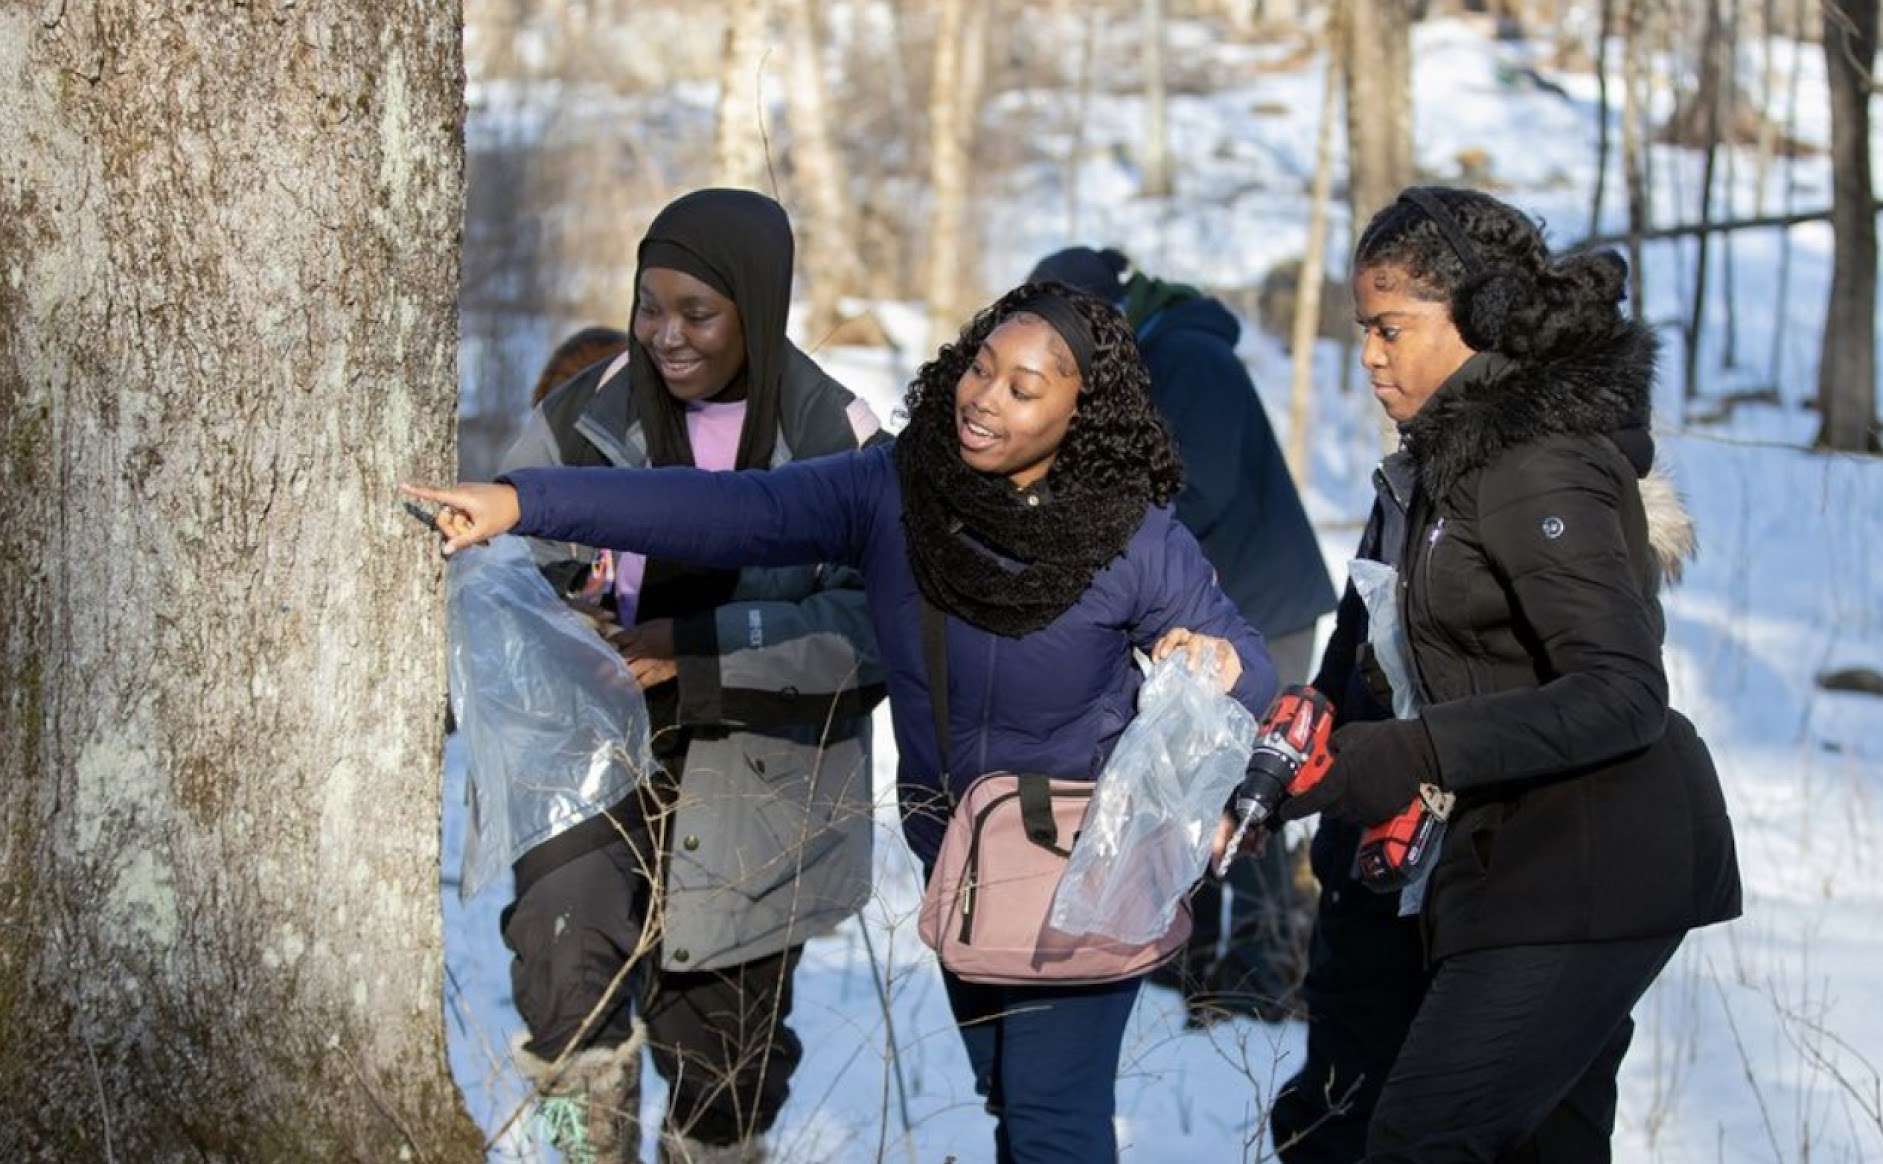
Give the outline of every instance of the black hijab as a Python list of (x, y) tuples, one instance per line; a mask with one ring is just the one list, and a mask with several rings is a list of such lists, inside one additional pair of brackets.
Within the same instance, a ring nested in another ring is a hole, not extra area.
[[(677, 269), (697, 278), (734, 302), (738, 310), (745, 343), (746, 410), (734, 468), (769, 468), (776, 446), (782, 382), (789, 352), (786, 332), (795, 245), (787, 214), (775, 200), (750, 190), (706, 189), (686, 194), (665, 207), (651, 223), (638, 249), (633, 316), (638, 318), (640, 274), (650, 267)], [(633, 406), (643, 431), (650, 466), (694, 465), (684, 405), (670, 394), (651, 357), (637, 339), (629, 345)], [(695, 613), (729, 602), (737, 583), (738, 571), (708, 569), (670, 561), (649, 559), (637, 608), (637, 622)]]

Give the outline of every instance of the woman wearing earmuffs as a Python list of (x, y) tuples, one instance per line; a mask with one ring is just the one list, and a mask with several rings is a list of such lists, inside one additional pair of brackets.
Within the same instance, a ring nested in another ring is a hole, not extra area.
[[(1689, 722), (1668, 706), (1659, 587), (1691, 549), (1692, 527), (1666, 479), (1654, 475), (1649, 419), (1656, 351), (1653, 335), (1620, 313), (1626, 266), (1612, 252), (1552, 257), (1532, 220), (1481, 192), (1413, 187), (1373, 219), (1358, 243), (1353, 280), (1365, 365), (1382, 408), (1401, 425), (1412, 485), (1394, 561), (1421, 713), (1415, 718), (1349, 722), (1335, 733), (1336, 761), (1326, 780), (1282, 808), (1289, 818), (1320, 812), (1361, 827), (1393, 818), (1430, 783), (1457, 797), (1419, 917), (1431, 976), (1366, 1129), (1366, 1161), (1607, 1160), (1616, 1102), (1615, 1076), (1633, 1034), (1629, 1013), (1690, 929), (1738, 916), (1740, 890), (1730, 823), (1710, 756)], [(1350, 653), (1366, 631), (1350, 600), (1329, 654)], [(1313, 1023), (1338, 1023), (1341, 1015), (1316, 1012)]]

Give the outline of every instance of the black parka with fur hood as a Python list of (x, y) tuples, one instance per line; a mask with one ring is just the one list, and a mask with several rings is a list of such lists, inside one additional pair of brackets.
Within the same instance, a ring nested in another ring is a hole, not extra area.
[(1659, 585), (1692, 550), (1692, 527), (1666, 478), (1651, 473), (1654, 445), (1647, 429), (1656, 349), (1651, 333), (1620, 322), (1561, 354), (1518, 361), (1488, 351), (1477, 354), (1427, 402), (1405, 432), (1420, 477), (1401, 568), (1401, 599), (1429, 732), (1444, 786), (1459, 797), (1427, 896), (1424, 921), (1430, 958), (1486, 947), (1668, 935), (1737, 916), (1742, 906), (1732, 830), (1711, 757), (1688, 720), (1668, 707)]

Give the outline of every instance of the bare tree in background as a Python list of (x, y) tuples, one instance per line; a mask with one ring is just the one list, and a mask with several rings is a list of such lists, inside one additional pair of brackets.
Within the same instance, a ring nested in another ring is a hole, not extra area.
[(466, 1160), (481, 1152), (444, 1061), (439, 856), (444, 651), (436, 545), (393, 504), (396, 480), (451, 473), (464, 88), (458, 8), (425, 0), (246, 8), (110, 0), (99, 5), (0, 8), (0, 147), (10, 164), (0, 191), (0, 463), (0, 907), (8, 932), (0, 948), (0, 1157), (9, 1160)]
[(1341, 0), (1336, 19), (1344, 85), (1349, 167), (1349, 198), (1356, 233), (1381, 209), (1415, 179), (1410, 41), (1412, 18), (1410, 0)]
[[(1412, 17), (1411, 0), (1340, 0), (1335, 13), (1335, 32), (1344, 83), (1352, 233), (1356, 241), (1373, 215), (1414, 181), (1410, 42)], [(1389, 452), (1398, 446), (1397, 427), (1382, 411), (1377, 416), (1380, 447)], [(1318, 293), (1318, 287), (1304, 287), (1303, 293)]]
[(1727, 72), (1736, 68), (1736, 62), (1725, 58), (1728, 40), (1720, 0), (1706, 0), (1698, 88), (1695, 99), (1702, 138), (1703, 160), (1699, 207), (1699, 230), (1695, 239), (1694, 281), (1688, 318), (1685, 323), (1683, 350), (1683, 409), (1690, 411), (1699, 391), (1699, 351), (1703, 336), (1709, 279), (1710, 238), (1707, 228), (1712, 223), (1715, 176), (1721, 137), (1721, 108), (1728, 87)]
[(931, 350), (955, 335), (961, 322), (969, 168), (984, 82), (988, 11), (993, 0), (939, 0), (930, 94), (930, 191), (932, 200), (926, 292)]
[(763, 91), (763, 74), (769, 42), (770, 0), (727, 0), (723, 58), (714, 145), (714, 185), (772, 191), (765, 142)]
[(1309, 436), (1313, 421), (1314, 354), (1319, 330), (1334, 155), (1333, 142), (1341, 80), (1339, 57), (1330, 44), (1326, 59), (1320, 125), (1318, 129), (1307, 239), (1297, 287), (1292, 337), (1292, 374), (1289, 433), (1286, 460), (1297, 488), (1306, 488), (1311, 470)]
[(816, 25), (815, 0), (782, 0), (789, 60), (788, 106), (793, 142), (794, 186), (809, 210), (801, 230), (810, 278), (810, 312), (807, 331), (813, 346), (832, 331), (839, 321), (841, 297), (861, 290), (861, 274), (853, 241), (856, 218), (848, 192), (848, 171), (833, 142), (828, 123), (826, 87)]
[(1608, 45), (1611, 38), (1614, 14), (1618, 0), (1598, 0), (1599, 18), (1593, 65), (1597, 83), (1597, 152), (1588, 234), (1600, 233), (1605, 196), (1611, 137), (1610, 128), (1612, 106), (1608, 83)]
[(1065, 170), (1067, 238), (1076, 239), (1081, 236), (1082, 178), (1093, 92), (1095, 84), (1104, 14), (1104, 6), (1093, 4), (1079, 19), (1080, 31), (1075, 96)]
[(1641, 324), (1646, 316), (1642, 234), (1647, 228), (1649, 214), (1645, 158), (1644, 108), (1647, 100), (1645, 54), (1647, 0), (1615, 0), (1623, 6), (1623, 75), (1622, 148), (1627, 217), (1629, 278), (1628, 295), (1632, 319)]
[(1173, 191), (1171, 158), (1169, 150), (1165, 68), (1166, 18), (1164, 0), (1142, 0), (1142, 58), (1144, 102), (1144, 136), (1140, 160), (1141, 180), (1140, 193), (1153, 197), (1169, 196)]
[(1875, 339), (1877, 256), (1876, 210), (1871, 169), (1869, 100), (1874, 87), (1879, 25), (1877, 0), (1822, 0), (1823, 37), (1830, 91), (1834, 237), (1832, 282), (1823, 336), (1819, 372), (1819, 397), (1823, 420), (1816, 443), (1825, 448), (1859, 451), (1878, 450)]

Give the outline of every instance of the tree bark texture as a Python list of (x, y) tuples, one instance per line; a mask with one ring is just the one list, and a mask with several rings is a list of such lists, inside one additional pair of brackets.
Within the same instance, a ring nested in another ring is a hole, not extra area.
[[(1410, 0), (1340, 0), (1336, 20), (1344, 80), (1352, 238), (1358, 240), (1372, 216), (1415, 180), (1410, 52), (1412, 13)], [(1382, 412), (1377, 415), (1379, 446), (1386, 453), (1398, 447), (1398, 427)]]
[(771, 191), (764, 119), (763, 73), (769, 41), (769, 0), (731, 0), (723, 6), (727, 17), (714, 147), (714, 185)]
[(395, 481), (449, 474), (453, 449), (463, 81), (458, 8), (426, 1), (201, 6), (146, 0), (0, 6), (0, 334), (0, 904), (0, 1160), (467, 1160), (479, 1147), (443, 1059), (439, 850), (443, 652), (437, 549), (394, 504)]
[(1871, 167), (1869, 101), (1879, 34), (1879, 7), (1875, 0), (1827, 0), (1823, 5), (1823, 33), (1830, 93), (1832, 141), (1834, 255), (1831, 288), (1821, 349), (1818, 390), (1823, 419), (1817, 443), (1840, 451), (1877, 449), (1875, 339), (1877, 235)]
[(1392, 202), (1415, 179), (1410, 53), (1412, 12), (1409, 0), (1341, 0), (1338, 23), (1345, 85), (1349, 172), (1349, 197), (1356, 239), (1376, 211)]

